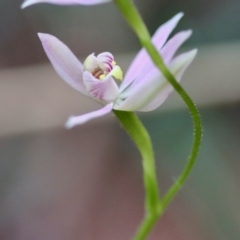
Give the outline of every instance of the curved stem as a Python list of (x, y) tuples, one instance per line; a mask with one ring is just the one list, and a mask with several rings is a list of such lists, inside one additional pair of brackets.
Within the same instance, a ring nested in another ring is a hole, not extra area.
[(134, 237), (134, 240), (143, 240), (147, 238), (155, 224), (159, 218), (159, 214), (155, 214), (151, 216), (146, 216), (143, 220), (139, 228), (139, 229)]
[[(197, 108), (192, 100), (168, 69), (165, 64), (163, 60), (154, 46), (151, 42), (150, 35), (143, 21), (136, 8), (131, 0), (114, 0), (116, 5), (138, 37), (141, 44), (146, 50), (155, 64), (181, 97), (186, 104), (188, 108), (193, 119), (194, 127), (194, 140), (192, 150), (188, 161), (181, 175), (169, 190), (166, 194), (161, 201), (159, 201), (157, 214), (158, 218), (163, 214), (167, 207), (170, 202), (174, 197), (180, 189), (186, 180), (188, 176), (191, 171), (196, 159), (200, 147), (202, 135), (202, 128), (200, 115)], [(150, 221), (148, 216), (146, 216), (136, 235), (135, 236), (134, 240), (144, 240), (148, 235), (151, 229), (155, 225), (156, 220), (152, 220)]]
[(149, 215), (155, 214), (159, 206), (159, 196), (157, 180), (155, 168), (155, 164), (154, 157), (151, 140), (145, 128), (141, 122), (138, 118), (133, 112), (129, 112), (113, 110), (114, 113), (137, 146), (142, 156), (143, 170), (144, 181), (146, 196), (145, 202), (146, 214)]

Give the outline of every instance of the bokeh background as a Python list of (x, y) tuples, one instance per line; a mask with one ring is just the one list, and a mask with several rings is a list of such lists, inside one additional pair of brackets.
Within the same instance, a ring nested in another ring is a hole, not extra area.
[[(77, 239), (102, 240), (116, 240), (131, 239), (143, 215), (143, 194), (141, 159), (134, 145), (113, 116), (103, 117), (71, 130), (65, 130), (63, 126), (69, 115), (76, 115), (100, 108), (100, 106), (76, 92), (64, 83), (56, 74), (47, 59), (37, 36), (37, 32), (43, 32), (55, 35), (67, 44), (79, 58), (83, 59), (92, 52), (110, 51), (114, 54), (117, 61), (125, 70), (140, 47), (138, 41), (113, 4), (90, 7), (78, 6), (63, 7), (45, 4), (39, 4), (20, 11), (21, 0), (1, 0), (0, 5), (0, 240), (73, 240)], [(240, 104), (240, 0), (134, 0), (152, 34), (159, 25), (181, 11), (186, 14), (175, 31), (191, 28), (195, 33), (182, 49), (199, 48), (199, 54), (184, 76), (182, 83), (198, 105), (202, 116), (204, 131), (202, 147), (197, 163), (187, 183), (158, 224), (149, 239), (176, 240), (240, 240), (240, 160)], [(173, 93), (164, 105), (156, 111), (140, 115), (152, 138), (156, 155), (158, 176), (163, 194), (177, 177), (184, 165), (191, 148), (192, 138), (192, 123), (187, 110), (180, 98)]]

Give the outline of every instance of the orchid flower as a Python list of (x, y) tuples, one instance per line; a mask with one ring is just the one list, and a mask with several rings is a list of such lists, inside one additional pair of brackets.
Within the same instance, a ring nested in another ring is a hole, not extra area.
[[(65, 44), (52, 35), (39, 33), (39, 37), (42, 43), (44, 49), (51, 63), (61, 78), (71, 86), (83, 94), (106, 106), (99, 110), (79, 116), (74, 116), (70, 117), (65, 126), (70, 128), (76, 125), (84, 123), (91, 119), (110, 113), (112, 109), (124, 111), (151, 111), (157, 108), (166, 100), (168, 96), (173, 90), (173, 88), (163, 75), (155, 66), (144, 49), (139, 52), (131, 64), (124, 78), (121, 68), (117, 65), (112, 54), (107, 51), (96, 56), (94, 53), (88, 56), (83, 65)], [(167, 42), (169, 36), (183, 15), (181, 12), (161, 26), (160, 26), (152, 38), (152, 42), (158, 50), (169, 69), (179, 82), (184, 72), (192, 61), (197, 53), (196, 49), (190, 51), (173, 58), (178, 48), (191, 36), (191, 30), (183, 31), (176, 34)], [(122, 81), (119, 87), (115, 80)]]
[(86, 5), (92, 5), (104, 3), (110, 2), (112, 0), (25, 0), (22, 5), (21, 7), (24, 8), (34, 4), (41, 3), (59, 4), (60, 5), (75, 5), (79, 4)]

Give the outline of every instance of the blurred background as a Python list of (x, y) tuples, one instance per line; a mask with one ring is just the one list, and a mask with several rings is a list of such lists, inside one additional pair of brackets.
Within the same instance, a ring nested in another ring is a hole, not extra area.
[[(108, 4), (91, 7), (77, 6), (64, 7), (45, 4), (35, 5), (20, 11), (21, 0), (1, 0), (0, 7), (0, 240), (73, 240), (77, 239), (116, 240), (131, 239), (143, 215), (143, 190), (141, 160), (136, 148), (113, 116), (103, 117), (71, 130), (64, 129), (64, 124), (68, 116), (80, 114), (98, 109), (99, 105), (83, 96), (65, 84), (58, 76), (48, 61), (37, 36), (37, 32), (49, 33), (56, 36), (68, 45), (77, 56), (83, 60), (92, 52), (99, 53), (107, 50), (113, 53), (117, 62), (125, 70), (140, 47), (138, 41), (113, 4)], [(197, 163), (187, 183), (158, 224), (149, 239), (176, 240), (240, 240), (240, 160), (240, 29), (240, 0), (134, 0), (138, 7), (152, 35), (157, 27), (182, 10), (186, 14), (175, 31), (191, 28), (195, 33), (180, 51), (198, 47), (199, 54), (184, 76), (182, 84), (198, 105), (202, 116), (204, 131), (202, 147)], [(191, 149), (192, 137), (192, 123), (187, 110), (177, 94), (173, 94), (157, 111), (140, 115), (152, 138), (156, 154), (158, 175), (163, 194), (177, 177), (184, 165)]]

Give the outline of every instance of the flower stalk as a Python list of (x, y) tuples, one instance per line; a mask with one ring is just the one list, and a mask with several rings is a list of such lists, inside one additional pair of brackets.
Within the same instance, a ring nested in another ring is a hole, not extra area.
[[(202, 128), (200, 115), (196, 106), (193, 101), (187, 93), (182, 87), (176, 80), (175, 78), (165, 65), (163, 60), (157, 50), (154, 46), (151, 41), (150, 35), (142, 19), (135, 6), (131, 0), (114, 0), (116, 5), (125, 18), (136, 34), (141, 44), (146, 50), (156, 66), (162, 73), (170, 83), (183, 100), (187, 106), (192, 117), (194, 126), (194, 139), (192, 148), (189, 159), (183, 171), (175, 182), (170, 188), (164, 196), (160, 199), (158, 203), (158, 207), (157, 211), (153, 214), (147, 212), (144, 219), (137, 232), (134, 239), (137, 240), (145, 240), (156, 222), (162, 215), (166, 209), (169, 204), (184, 184), (192, 169), (196, 160), (200, 147), (202, 135)], [(139, 147), (140, 153), (142, 151)], [(147, 171), (145, 168), (143, 171)]]
[(154, 215), (158, 211), (159, 197), (157, 178), (156, 174), (154, 157), (151, 140), (149, 135), (147, 131), (135, 113), (123, 111), (113, 110), (114, 113), (132, 139), (135, 143), (139, 150), (141, 154), (143, 167), (144, 170), (143, 175), (146, 195), (145, 200), (145, 209), (147, 214)]

